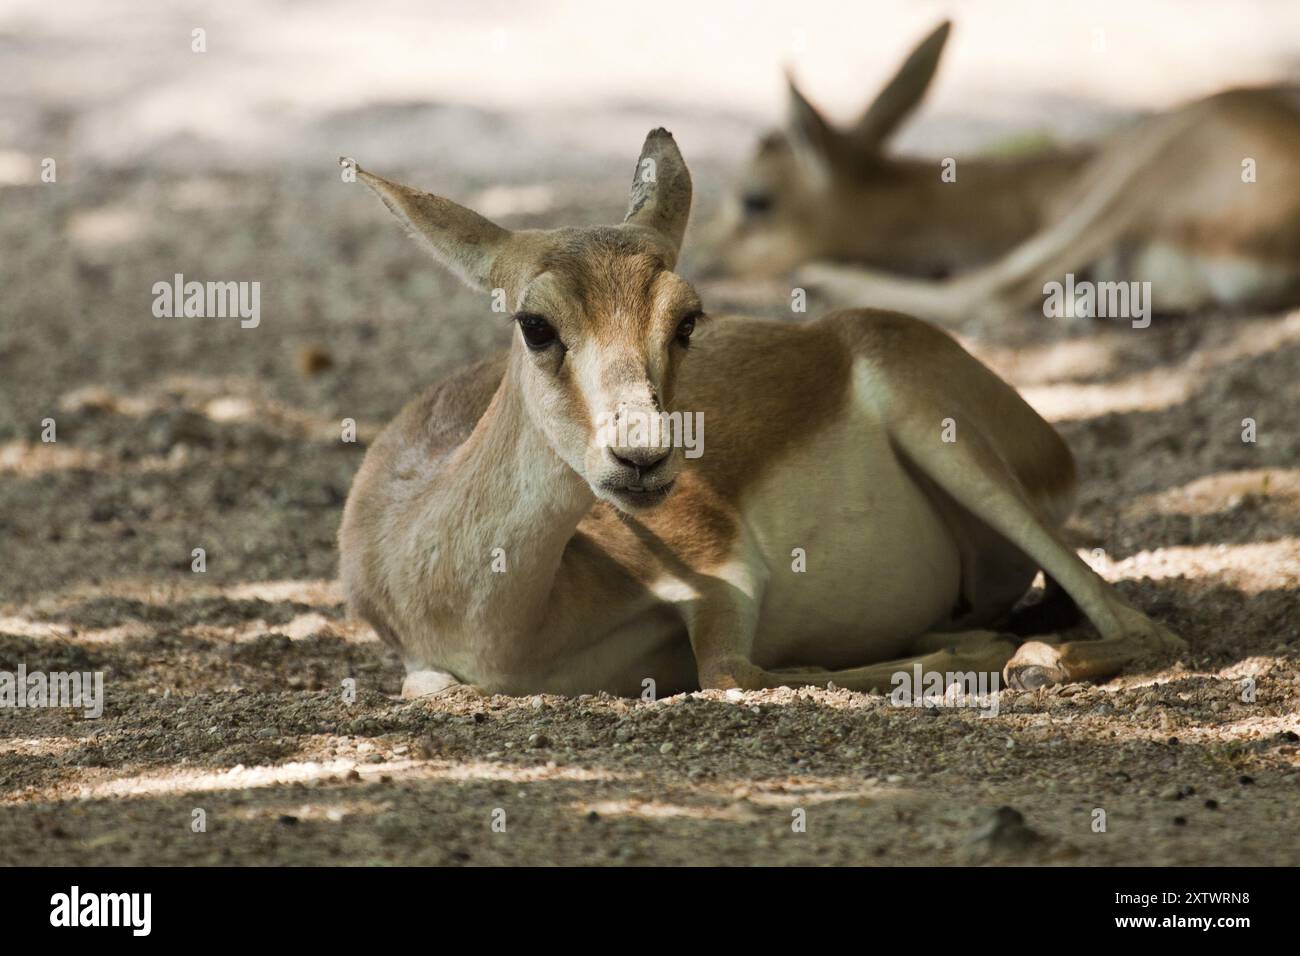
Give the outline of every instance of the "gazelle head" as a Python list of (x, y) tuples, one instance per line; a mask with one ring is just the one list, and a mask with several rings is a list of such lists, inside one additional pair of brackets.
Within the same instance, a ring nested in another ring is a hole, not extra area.
[(692, 191), (690, 175), (670, 133), (659, 128), (647, 136), (635, 171), (627, 217), (619, 226), (510, 231), (449, 200), (388, 181), (358, 168), (357, 173), (438, 260), (475, 288), (505, 299), (515, 327), (509, 371), (525, 412), (560, 458), (585, 479), (594, 493), (626, 511), (651, 507), (665, 499), (673, 487), (680, 458), (659, 423), (672, 406), (674, 384), (703, 308), (693, 287), (673, 272), (689, 213)]
[(892, 79), (851, 129), (837, 129), (806, 99), (789, 76), (789, 106), (785, 130), (765, 135), (703, 240), (704, 247), (694, 265), (700, 276), (719, 274), (775, 276), (814, 258), (853, 260), (888, 267), (900, 224), (918, 214), (899, 193), (899, 165), (885, 154), (884, 144), (920, 101), (936, 71), (950, 25), (946, 20), (918, 45)]

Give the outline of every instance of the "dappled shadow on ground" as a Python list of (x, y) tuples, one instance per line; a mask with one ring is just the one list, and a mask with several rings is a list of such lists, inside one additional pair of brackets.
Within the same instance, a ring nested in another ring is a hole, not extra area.
[[(846, 692), (767, 692), (733, 701), (718, 693), (649, 703), (604, 699), (482, 699), (460, 693), (438, 701), (405, 703), (365, 694), (350, 706), (334, 695), (203, 695), (187, 700), (127, 696), (89, 740), (65, 723), (69, 737), (14, 737), (0, 760), (0, 830), (6, 834), (0, 862), (173, 863), (888, 863), (1209, 863), (1204, 841), (1213, 838), (1215, 864), (1284, 863), (1298, 852), (1294, 789), (1297, 737), (1285, 729), (1296, 698), (1293, 676), (1264, 667), (1254, 704), (1241, 703), (1235, 682), (1202, 674), (1176, 675), (1160, 683), (1004, 695), (996, 717), (968, 709), (917, 710)], [(980, 838), (991, 809), (1014, 804), (1036, 835), (1027, 845)], [(36, 775), (29, 768), (44, 742), (50, 765)], [(199, 810), (207, 832), (192, 829)]]

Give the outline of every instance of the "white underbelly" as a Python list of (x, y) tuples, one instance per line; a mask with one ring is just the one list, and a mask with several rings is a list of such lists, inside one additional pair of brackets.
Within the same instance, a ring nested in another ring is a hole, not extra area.
[(926, 497), (900, 465), (882, 430), (865, 414), (853, 415), (817, 435), (813, 452), (800, 451), (772, 469), (744, 498), (748, 529), (766, 567), (753, 659), (760, 666), (855, 666), (902, 656), (914, 639), (948, 617), (959, 596), (961, 562), (950, 533)]

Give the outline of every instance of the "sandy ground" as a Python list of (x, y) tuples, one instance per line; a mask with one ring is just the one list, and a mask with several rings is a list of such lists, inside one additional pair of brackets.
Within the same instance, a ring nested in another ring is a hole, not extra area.
[[(1300, 357), (1300, 313), (1156, 320), (1150, 329), (1012, 316), (994, 327), (962, 330), (967, 344), (1063, 430), (1082, 466), (1082, 502), (1068, 533), (1086, 558), (1136, 603), (1189, 640), (1183, 659), (1097, 686), (1002, 694), (996, 717), (970, 709), (898, 709), (881, 697), (819, 690), (690, 695), (653, 703), (605, 698), (480, 698), (461, 692), (434, 701), (400, 702), (401, 665), (366, 629), (347, 619), (334, 578), (340, 509), (368, 440), (418, 387), (508, 341), (507, 326), (423, 258), (368, 193), (339, 181), (331, 156), (389, 142), (383, 172), (472, 202), (515, 226), (617, 221), (650, 106), (628, 106), (607, 136), (627, 140), (618, 160), (561, 149), (564, 125), (538, 133), (536, 118), (427, 102), (356, 113), (344, 109), (293, 127), (315, 150), (299, 164), (203, 168), (184, 137), (162, 143), (155, 159), (61, 161), (58, 186), (26, 184), (22, 164), (50, 143), (80, 143), (76, 113), (32, 106), (5, 128), (11, 185), (0, 196), (0, 670), (103, 671), (108, 695), (103, 718), (89, 721), (70, 711), (0, 708), (0, 863), (914, 864), (1013, 863), (1260, 865), (1300, 863)], [(262, 325), (242, 330), (235, 319), (154, 319), (151, 286), (174, 275), (261, 281)], [(481, 157), (441, 166), (393, 131), (474, 132)], [(691, 159), (703, 212), (716, 202), (726, 167), (712, 151)], [(742, 113), (725, 124), (686, 117), (718, 136), (752, 131)], [(758, 293), (750, 305), (778, 317), (785, 297)], [(340, 441), (342, 419), (359, 422), (359, 442)], [(56, 419), (57, 443), (39, 441), (43, 418)], [(1242, 419), (1257, 421), (1258, 441), (1242, 442)], [(191, 571), (192, 549), (207, 552), (206, 572)], [(705, 287), (710, 307), (736, 305)]]

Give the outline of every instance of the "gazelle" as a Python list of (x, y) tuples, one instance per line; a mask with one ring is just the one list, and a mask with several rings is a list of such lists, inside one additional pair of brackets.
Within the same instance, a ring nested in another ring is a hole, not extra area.
[[(407, 671), (403, 694), (415, 697), (462, 681), (493, 692), (637, 695), (651, 679), (658, 691), (812, 684), (878, 691), (919, 660), (925, 671), (999, 672), (1021, 685), (1105, 677), (1137, 659), (1181, 648), (1179, 639), (1129, 605), (1062, 542), (1057, 530), (1072, 506), (1074, 462), (1063, 440), (1015, 392), (939, 330), (900, 314), (862, 310), (837, 312), (801, 327), (736, 317), (707, 317), (694, 288), (673, 272), (692, 200), (690, 175), (669, 132), (655, 129), (644, 142), (626, 219), (620, 226), (511, 232), (446, 199), (391, 182), (358, 168), (357, 173), (438, 260), (476, 288), (501, 290), (515, 312), (510, 351), (475, 364), (412, 401), (371, 446), (349, 495), (340, 532), (341, 575), (351, 608), (402, 654)], [(1101, 633), (1100, 641), (1020, 645), (996, 629), (1041, 569), (1064, 589)], [(695, 461), (649, 440), (610, 445), (598, 423), (676, 410), (704, 414), (704, 454)]]
[(887, 138), (919, 103), (937, 68), (950, 25), (945, 21), (921, 43), (853, 129), (834, 129), (791, 83), (788, 129), (765, 138), (711, 232), (699, 274), (777, 275), (802, 266), (797, 283), (819, 288), (836, 300), (913, 311), (926, 317), (953, 319), (1041, 303), (1045, 284), (1074, 274), (1099, 282), (1149, 281), (1157, 312), (1183, 311), (1209, 306), (1245, 309), (1300, 301), (1300, 88), (1243, 89), (1224, 92), (1140, 122), (1093, 150), (1054, 151), (1017, 159), (962, 159), (952, 163), (891, 157), (883, 149)]

